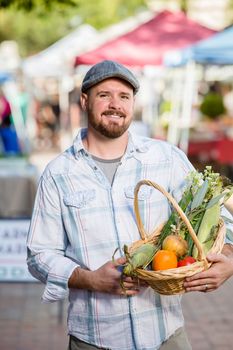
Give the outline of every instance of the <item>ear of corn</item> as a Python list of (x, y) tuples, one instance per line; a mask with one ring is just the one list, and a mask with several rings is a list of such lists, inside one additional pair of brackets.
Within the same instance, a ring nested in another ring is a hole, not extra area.
[[(168, 220), (164, 226), (159, 237), (158, 236), (158, 241), (156, 244), (159, 248), (160, 249), (162, 247), (162, 243), (165, 238), (172, 233), (172, 226), (176, 226), (177, 224), (180, 220), (179, 216), (176, 211), (173, 211), (170, 216)], [(191, 202), (193, 197), (192, 193), (189, 188), (188, 188), (183, 195), (180, 201), (179, 200), (179, 205), (181, 208), (184, 212)]]
[[(197, 237), (200, 243), (202, 244), (203, 250), (206, 255), (208, 251), (209, 251), (213, 244), (216, 238), (214, 232), (218, 226), (220, 217), (220, 204), (218, 199), (218, 202), (206, 209), (199, 228), (198, 230)], [(196, 246), (193, 247), (192, 256), (196, 259), (198, 254)]]
[(140, 268), (144, 268), (150, 263), (154, 256), (157, 249), (157, 248), (154, 244), (150, 243), (146, 243), (137, 248), (131, 255), (127, 252), (127, 248), (125, 245), (124, 249), (127, 260), (127, 262), (123, 270), (124, 275), (132, 276), (136, 269), (140, 267)]
[(208, 190), (209, 183), (206, 179), (201, 186), (197, 191), (193, 199), (191, 206), (191, 211), (202, 205), (204, 199)]

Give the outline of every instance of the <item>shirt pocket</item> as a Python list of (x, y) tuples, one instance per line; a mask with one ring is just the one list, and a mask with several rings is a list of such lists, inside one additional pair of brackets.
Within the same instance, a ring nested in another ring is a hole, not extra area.
[(79, 209), (84, 208), (92, 204), (90, 203), (93, 202), (96, 196), (96, 191), (93, 189), (88, 189), (90, 190), (85, 190), (79, 191), (73, 192), (75, 193), (65, 195), (63, 199), (65, 205), (67, 206), (74, 207)]
[[(138, 200), (140, 201), (144, 201), (150, 198), (151, 194), (153, 189), (148, 186), (145, 186), (141, 187), (138, 193)], [(135, 188), (134, 186), (130, 186), (126, 188), (125, 187), (124, 191), (126, 198), (133, 199), (135, 198), (134, 190)]]

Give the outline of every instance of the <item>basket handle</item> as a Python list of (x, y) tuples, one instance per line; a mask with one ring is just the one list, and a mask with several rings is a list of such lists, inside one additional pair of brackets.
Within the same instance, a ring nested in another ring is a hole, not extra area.
[(193, 240), (195, 245), (196, 245), (198, 252), (198, 260), (205, 260), (207, 265), (207, 262), (201, 245), (192, 226), (191, 225), (187, 217), (174, 198), (163, 188), (159, 185), (149, 180), (142, 180), (137, 183), (137, 184), (134, 191), (135, 196), (134, 199), (134, 211), (136, 216), (136, 220), (140, 235), (141, 235), (142, 240), (145, 240), (147, 236), (146, 232), (143, 226), (139, 211), (138, 198), (138, 194), (139, 190), (142, 185), (146, 185), (151, 186), (160, 191), (170, 202), (188, 228), (189, 233)]

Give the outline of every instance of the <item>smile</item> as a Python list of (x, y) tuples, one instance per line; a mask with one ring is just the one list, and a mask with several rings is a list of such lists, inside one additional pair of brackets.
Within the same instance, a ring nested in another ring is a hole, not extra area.
[(109, 117), (115, 119), (119, 119), (123, 117), (124, 117), (124, 115), (118, 112), (105, 112), (103, 115), (107, 117)]

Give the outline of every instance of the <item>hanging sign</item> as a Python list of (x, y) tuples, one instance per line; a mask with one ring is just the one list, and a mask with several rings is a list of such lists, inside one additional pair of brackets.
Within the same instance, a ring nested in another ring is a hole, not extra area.
[(16, 282), (37, 281), (28, 271), (26, 260), (26, 254), (27, 250), (26, 245), (26, 240), (29, 227), (30, 221), (29, 219), (11, 219), (7, 220), (3, 219), (5, 220), (0, 220), (0, 282)]

